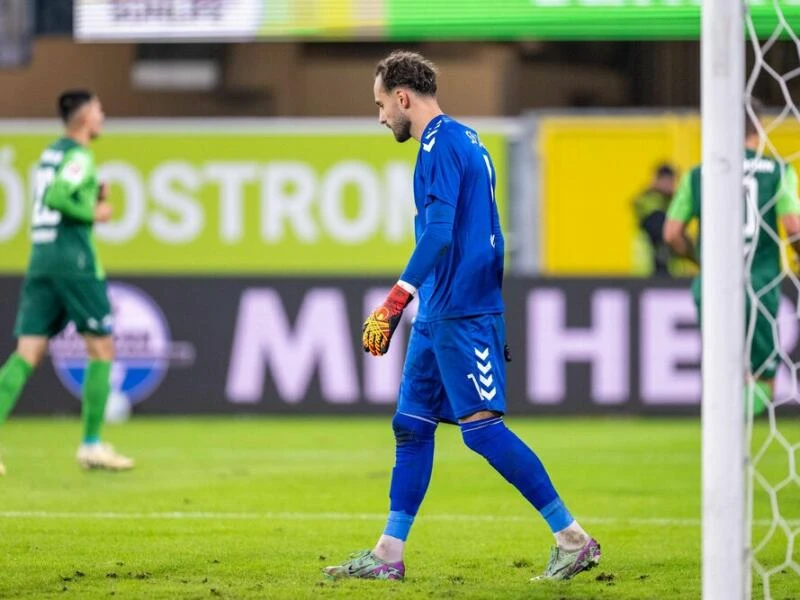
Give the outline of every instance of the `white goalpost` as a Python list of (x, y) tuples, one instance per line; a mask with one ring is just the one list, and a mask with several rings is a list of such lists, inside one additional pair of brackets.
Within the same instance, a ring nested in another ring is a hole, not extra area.
[[(790, 245), (766, 214), (776, 214), (779, 193), (761, 207), (748, 201), (745, 219), (745, 179), (752, 179), (752, 173), (744, 173), (744, 116), (755, 117), (751, 100), (761, 90), (770, 92), (769, 115), (762, 123), (756, 123), (760, 141), (754, 156), (777, 158), (783, 181), (794, 181), (786, 175), (792, 164), (800, 171), (800, 35), (796, 0), (703, 0), (701, 37), (702, 189), (701, 239), (703, 380), (702, 399), (702, 597), (707, 600), (800, 598), (800, 362), (792, 354), (800, 339), (800, 267), (792, 266)], [(756, 421), (750, 416), (757, 390), (753, 380), (765, 367), (751, 366), (750, 348), (755, 334), (756, 318), (767, 321), (772, 330), (773, 353), (767, 361), (778, 363), (777, 388), (772, 399), (766, 399), (766, 413)], [(757, 290), (749, 274), (753, 259), (745, 261), (744, 234), (774, 241), (782, 250), (780, 274)], [(777, 319), (765, 306), (764, 298), (781, 290), (789, 294)], [(751, 303), (745, 316), (745, 298)], [(747, 72), (748, 56), (753, 67)]]
[(746, 597), (745, 471), (744, 416), (744, 294), (743, 203), (730, 200), (743, 197), (744, 115), (744, 74), (745, 70), (744, 5), (738, 0), (704, 0), (702, 6), (701, 57), (702, 179), (701, 251), (702, 303), (701, 311), (702, 333), (702, 597), (706, 600), (738, 600)]

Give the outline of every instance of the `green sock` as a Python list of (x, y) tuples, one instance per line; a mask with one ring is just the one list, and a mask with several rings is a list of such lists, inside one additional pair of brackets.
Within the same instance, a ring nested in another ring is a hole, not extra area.
[(103, 424), (105, 409), (110, 390), (110, 383), (111, 361), (89, 360), (87, 365), (83, 389), (82, 419), (83, 425), (83, 443), (95, 443), (100, 441), (100, 430)]
[(756, 381), (753, 390), (753, 406), (752, 410), (753, 416), (758, 416), (762, 414), (767, 410), (766, 401), (772, 401), (771, 390), (771, 386), (763, 381)]
[(28, 379), (33, 371), (33, 367), (29, 364), (20, 356), (14, 352), (0, 369), (0, 424), (2, 424), (13, 409)]
[[(753, 399), (752, 416), (757, 417), (767, 412), (767, 401), (772, 402), (772, 387), (765, 381), (759, 381), (757, 380), (747, 386), (745, 390), (745, 417), (747, 417), (747, 411), (750, 407), (747, 405), (752, 388)], [(750, 389), (750, 385), (754, 386)]]

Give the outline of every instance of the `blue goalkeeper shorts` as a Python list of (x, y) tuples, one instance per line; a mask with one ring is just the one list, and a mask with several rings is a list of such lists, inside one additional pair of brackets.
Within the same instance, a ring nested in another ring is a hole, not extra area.
[(505, 355), (505, 329), (503, 315), (492, 314), (468, 318), (448, 319), (432, 322), (414, 322), (409, 341), (400, 388), (397, 411), (403, 413), (436, 421), (454, 422), (483, 410), (505, 413), (506, 405)]

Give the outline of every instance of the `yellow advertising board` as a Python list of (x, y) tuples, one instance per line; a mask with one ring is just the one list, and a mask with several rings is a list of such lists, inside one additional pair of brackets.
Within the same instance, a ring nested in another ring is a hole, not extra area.
[[(375, 120), (255, 121), (224, 120), (156, 122), (135, 120), (112, 126), (94, 145), (100, 180), (110, 185), (110, 202), (115, 212), (112, 222), (96, 227), (99, 255), (109, 274), (282, 274), (391, 275), (402, 270), (414, 246), (414, 205), (412, 184), (418, 143), (399, 144)], [(30, 253), (29, 224), (34, 173), (40, 153), (60, 134), (57, 126), (0, 123), (0, 273), (23, 273)], [(505, 216), (506, 155), (507, 137), (502, 124), (482, 127), (481, 121), (474, 123), (493, 159), (498, 179), (498, 205)]]
[[(666, 114), (655, 116), (554, 116), (541, 118), (537, 143), (541, 174), (540, 189), (541, 238), (540, 245), (542, 271), (549, 275), (630, 275), (643, 273), (638, 230), (633, 209), (634, 198), (647, 188), (658, 165), (667, 162), (676, 167), (680, 175), (698, 163), (701, 157), (700, 120), (696, 114)], [(770, 139), (781, 156), (791, 157), (795, 166), (800, 170), (800, 124), (788, 121), (770, 133)]]

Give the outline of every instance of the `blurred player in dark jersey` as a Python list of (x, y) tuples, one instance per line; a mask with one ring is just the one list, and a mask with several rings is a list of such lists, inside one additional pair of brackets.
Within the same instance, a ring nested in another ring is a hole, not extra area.
[[(759, 134), (755, 123), (748, 118), (745, 127), (744, 185), (745, 219), (743, 230), (747, 278), (757, 300), (756, 310), (751, 310), (751, 294), (746, 295), (747, 330), (750, 336), (749, 353), (750, 357), (749, 374), (755, 381), (755, 392), (753, 396), (753, 414), (762, 414), (767, 408), (767, 403), (772, 401), (775, 375), (779, 362), (779, 350), (775, 327), (780, 301), (780, 284), (783, 279), (780, 244), (777, 239), (778, 221), (782, 225), (796, 253), (800, 256), (800, 202), (797, 195), (798, 178), (794, 168), (773, 158), (759, 154)], [(686, 234), (686, 228), (691, 220), (700, 218), (702, 201), (701, 192), (701, 168), (699, 165), (685, 175), (669, 208), (664, 229), (664, 239), (678, 255), (698, 261), (699, 254)], [(693, 282), (692, 290), (699, 316), (702, 294), (699, 275)], [(759, 102), (752, 101), (753, 106), (759, 109)]]

